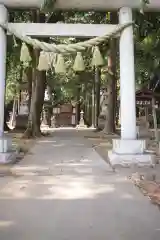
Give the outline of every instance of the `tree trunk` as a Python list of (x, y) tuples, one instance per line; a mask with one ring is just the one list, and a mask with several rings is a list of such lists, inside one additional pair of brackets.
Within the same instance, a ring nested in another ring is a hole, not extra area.
[(8, 106), (4, 106), (4, 131), (9, 131), (10, 129), (7, 124), (7, 121), (9, 113), (7, 107)]
[(80, 119), (80, 90), (81, 88), (79, 84), (77, 86), (77, 98), (76, 103), (77, 101), (76, 108), (76, 123), (78, 126)]
[[(33, 54), (31, 55), (35, 55), (35, 59), (34, 66), (32, 73), (33, 78), (32, 79), (32, 95), (30, 103), (30, 110), (28, 120), (28, 126), (26, 131), (24, 135), (24, 137), (29, 137), (33, 136), (34, 137), (38, 137), (42, 135), (40, 130), (41, 120), (41, 115), (43, 107), (44, 101), (44, 96), (46, 85), (46, 72), (44, 71), (38, 71), (37, 68), (39, 56), (39, 51), (35, 50)], [(32, 20), (33, 22), (37, 22), (44, 23), (46, 20), (45, 14), (41, 13), (38, 11), (32, 11)], [(53, 15), (52, 13), (51, 17), (47, 19), (47, 22), (52, 21), (52, 22), (56, 22), (64, 19), (62, 12), (61, 13), (60, 11)], [(48, 40), (46, 39), (46, 37), (44, 41)]]
[[(117, 87), (116, 74), (116, 50), (117, 52), (116, 43), (116, 39), (114, 38), (110, 40), (110, 50), (108, 58), (108, 69), (109, 75), (108, 79), (107, 92), (107, 100), (108, 98), (107, 104), (107, 108), (106, 119), (105, 124), (104, 131), (106, 134), (110, 134), (115, 132), (115, 125), (116, 107), (116, 92)], [(111, 13), (110, 20), (112, 24), (117, 24), (117, 13)]]
[[(39, 60), (40, 51), (35, 49), (35, 50), (30, 51), (32, 52), (32, 67), (33, 65), (32, 74), (32, 95), (30, 105), (30, 110), (28, 120), (28, 126), (24, 134), (24, 137), (39, 137), (42, 135), (41, 132), (40, 128), (41, 122), (41, 116), (44, 100), (44, 96), (46, 84), (46, 72), (44, 71), (38, 71), (37, 68)], [(45, 22), (45, 16), (44, 14), (40, 14), (37, 10), (37, 13), (33, 12), (33, 21), (36, 22)], [(30, 85), (31, 87), (31, 82)]]
[(36, 136), (40, 136), (41, 134), (40, 128), (41, 122), (41, 116), (44, 100), (44, 95), (46, 83), (46, 72), (42, 71), (43, 72), (38, 72), (37, 70), (36, 79), (36, 84), (35, 91), (33, 99), (34, 99), (33, 111), (32, 113), (33, 131), (33, 135)]
[(32, 68), (30, 67), (28, 67), (26, 71), (27, 78), (28, 88), (28, 111), (30, 111), (31, 104), (32, 92), (32, 76), (33, 78), (32, 73)]
[(41, 135), (40, 124), (41, 126), (41, 116), (44, 100), (44, 95), (46, 84), (46, 72), (44, 71), (39, 71), (38, 72), (37, 67), (39, 56), (39, 51), (37, 50), (35, 50), (35, 65), (33, 70), (32, 89), (32, 95), (30, 109), (29, 117), (28, 122), (28, 126), (26, 131), (24, 134), (25, 137), (40, 137)]
[(92, 127), (95, 127), (95, 85), (93, 82), (92, 91)]
[(13, 103), (12, 113), (10, 122), (10, 126), (13, 128), (15, 125), (16, 119), (17, 105), (17, 100), (15, 96)]
[(51, 127), (51, 123), (52, 113), (53, 109), (52, 108), (52, 89), (50, 85), (47, 85), (47, 90), (49, 98), (48, 105), (47, 103), (48, 107), (48, 113), (47, 124), (50, 128)]
[(101, 80), (100, 82), (101, 73), (100, 69), (97, 67), (95, 70), (95, 86), (96, 98), (95, 96), (96, 100), (96, 104), (95, 102), (96, 108), (96, 116), (95, 123), (96, 121), (95, 125), (96, 123), (96, 128), (98, 128), (98, 120), (100, 112), (100, 88)]
[(116, 75), (115, 77), (116, 71), (116, 41), (117, 40), (114, 39), (110, 40), (110, 52), (108, 58), (108, 67), (109, 75), (108, 73), (107, 91), (107, 106), (106, 119), (105, 123), (104, 132), (107, 134), (111, 134), (115, 132), (115, 102), (116, 88)]

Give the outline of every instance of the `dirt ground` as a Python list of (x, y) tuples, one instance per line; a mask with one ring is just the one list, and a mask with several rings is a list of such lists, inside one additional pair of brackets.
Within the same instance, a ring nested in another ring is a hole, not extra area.
[[(115, 169), (115, 171), (123, 171), (126, 175), (126, 177), (130, 179), (134, 185), (138, 187), (142, 193), (150, 199), (152, 203), (158, 205), (160, 208), (160, 159), (160, 155), (157, 151), (157, 147), (156, 143), (152, 140), (151, 139), (148, 143), (148, 149), (158, 153), (156, 153), (156, 160), (158, 164), (153, 168), (149, 167), (142, 167), (140, 168), (135, 166), (131, 168), (125, 169)], [(108, 162), (108, 150), (112, 150), (112, 139), (119, 137), (116, 135), (105, 135), (101, 133), (99, 133), (93, 132), (95, 133), (91, 133), (87, 136), (85, 136), (91, 143), (92, 145), (102, 158), (107, 162)]]
[(89, 132), (88, 135), (86, 134), (83, 136), (89, 140), (93, 147), (103, 159), (107, 162), (108, 162), (108, 151), (112, 149), (112, 140), (113, 138), (117, 138), (120, 136), (116, 135), (107, 135), (102, 132), (98, 132), (94, 131), (96, 132)]
[[(148, 196), (152, 203), (156, 204), (160, 207), (160, 164), (156, 164), (155, 168), (139, 168), (134, 166), (133, 168), (123, 169), (117, 169), (114, 171), (121, 171), (125, 172), (127, 178), (128, 177), (133, 183), (133, 184), (137, 186), (144, 195)], [(108, 162), (108, 151), (112, 149), (112, 139), (118, 137), (118, 135), (106, 135), (100, 132), (89, 131), (86, 131), (79, 133), (89, 140), (92, 146), (105, 161)], [(6, 134), (7, 136), (11, 138), (14, 145), (14, 146), (20, 150), (19, 161), (23, 158), (25, 154), (29, 153), (36, 141), (35, 139), (23, 139), (22, 137), (23, 133), (13, 132), (11, 132)], [(7, 166), (0, 165), (0, 174), (1, 178), (3, 176), (12, 175), (12, 166), (7, 165)], [(153, 140), (149, 141), (149, 149), (153, 151), (157, 151), (155, 142)], [(160, 155), (158, 153), (157, 157), (157, 161), (158, 163), (160, 159)]]
[(24, 155), (30, 152), (30, 150), (33, 146), (34, 145), (36, 140), (34, 139), (24, 139), (22, 138), (23, 134), (22, 132), (18, 132), (13, 131), (5, 133), (5, 136), (11, 139), (13, 147), (17, 153), (16, 154), (16, 160), (13, 164), (9, 164), (5, 165), (4, 164), (0, 164), (0, 177), (3, 177), (13, 175), (12, 168), (15, 163), (23, 159)]
[(25, 139), (21, 136), (23, 136), (23, 133), (17, 132), (11, 132), (6, 134), (10, 139), (11, 137), (12, 141), (13, 145), (17, 146), (22, 152), (27, 153), (33, 145), (35, 143), (35, 139)]

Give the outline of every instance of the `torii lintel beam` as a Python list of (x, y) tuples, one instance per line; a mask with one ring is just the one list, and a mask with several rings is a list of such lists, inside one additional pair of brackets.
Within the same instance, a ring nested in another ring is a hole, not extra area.
[(106, 24), (70, 24), (58, 23), (54, 24), (50, 23), (8, 23), (9, 27), (25, 35), (36, 37), (52, 37), (56, 36), (67, 37), (77, 37), (88, 38), (92, 37), (101, 36), (111, 33), (116, 27), (118, 25)]
[[(104, 10), (102, 11), (109, 10), (116, 10), (124, 6), (129, 7), (136, 9), (140, 8), (141, 3), (140, 5), (141, 0), (56, 0), (56, 2), (54, 8), (56, 9), (69, 10), (73, 9), (82, 10)], [(0, 0), (0, 3), (5, 5), (7, 7), (20, 9), (27, 8), (25, 9), (34, 8), (40, 8), (43, 4), (45, 0)], [(148, 0), (150, 1), (150, 3), (147, 7), (148, 10), (159, 11), (160, 9), (160, 0)]]

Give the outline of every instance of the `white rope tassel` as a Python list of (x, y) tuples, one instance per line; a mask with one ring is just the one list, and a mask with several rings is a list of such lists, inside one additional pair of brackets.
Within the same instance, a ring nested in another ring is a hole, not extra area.
[(40, 71), (48, 71), (50, 67), (49, 65), (48, 58), (46, 53), (42, 51), (40, 54), (38, 67), (36, 68)]
[(21, 48), (20, 57), (20, 61), (24, 63), (30, 62), (32, 59), (30, 55), (29, 49), (28, 48), (25, 42), (23, 42)]
[(62, 54), (59, 54), (57, 58), (57, 61), (55, 67), (55, 73), (61, 74), (65, 74), (66, 72), (66, 68), (63, 56)]
[(77, 52), (77, 57), (76, 55), (75, 61), (73, 67), (74, 71), (76, 72), (80, 72), (85, 71), (85, 66), (84, 61), (82, 55), (82, 53), (81, 52)]

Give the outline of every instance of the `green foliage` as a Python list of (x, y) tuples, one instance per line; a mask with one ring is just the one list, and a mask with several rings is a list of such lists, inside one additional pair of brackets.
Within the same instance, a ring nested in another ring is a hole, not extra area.
[(143, 13), (144, 13), (144, 11), (145, 7), (149, 4), (149, 0), (140, 0), (140, 12)]
[(7, 61), (6, 68), (7, 66), (6, 73), (7, 71), (6, 80), (6, 101), (8, 102), (14, 98), (17, 93), (19, 88), (19, 84), (21, 79), (21, 64), (19, 59), (20, 47), (14, 48), (13, 43), (13, 39), (9, 38), (11, 39), (8, 39), (8, 49), (11, 50), (7, 52)]
[(54, 3), (55, 5), (56, 0), (44, 0), (44, 2), (41, 7), (41, 11), (47, 13), (49, 12), (53, 12), (54, 8)]
[[(20, 83), (22, 80), (22, 67), (20, 61), (20, 56), (21, 42), (18, 40), (17, 39), (15, 40), (13, 36), (8, 36), (7, 43), (7, 54), (6, 73), (6, 102), (13, 100), (13, 98), (17, 95), (18, 95)], [(32, 12), (22, 11), (9, 11), (10, 21), (17, 22), (26, 22), (30, 21)]]
[(155, 12), (153, 13), (146, 13), (142, 15), (138, 13), (135, 14), (136, 23), (135, 34), (135, 42), (136, 50), (135, 54), (136, 58), (136, 79), (138, 83), (141, 83), (147, 85), (150, 79), (150, 77), (156, 70), (159, 67), (160, 59), (160, 14)]

